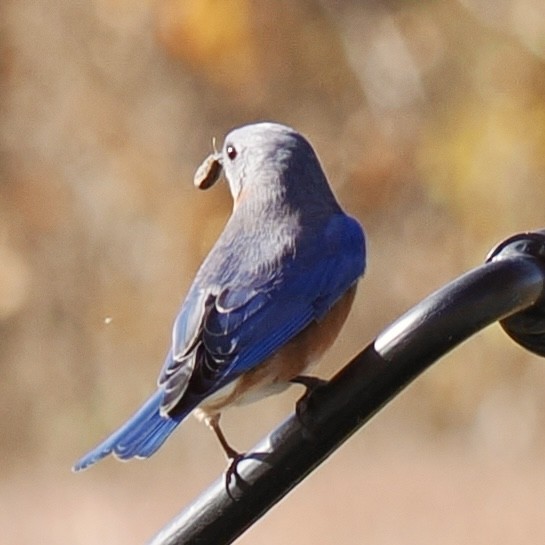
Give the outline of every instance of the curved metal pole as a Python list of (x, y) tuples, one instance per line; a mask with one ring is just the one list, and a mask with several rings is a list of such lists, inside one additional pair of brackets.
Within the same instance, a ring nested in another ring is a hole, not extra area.
[(222, 477), (150, 540), (150, 545), (212, 544), (219, 545), (231, 543), (323, 461), (400, 391), (441, 356), (486, 326), (498, 320), (511, 337), (534, 352), (545, 356), (545, 231), (515, 235), (499, 245), (491, 254), (485, 264), (465, 274), (429, 296), (387, 328), (328, 383), (315, 389), (299, 401), (296, 412), (255, 447), (237, 467), (238, 476), (228, 484)]

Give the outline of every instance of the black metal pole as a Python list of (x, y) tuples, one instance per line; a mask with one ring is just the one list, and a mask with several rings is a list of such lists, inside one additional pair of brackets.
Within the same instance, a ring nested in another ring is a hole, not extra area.
[(150, 545), (212, 544), (219, 545), (230, 543), (285, 495), (399, 392), (441, 356), (478, 331), (499, 319), (511, 338), (531, 350), (545, 357), (545, 231), (515, 235), (499, 245), (490, 255), (486, 264), (467, 273), (426, 298), (385, 330), (330, 381), (303, 398), (298, 404), (297, 411), (254, 448), (237, 467), (239, 477), (232, 479), (228, 486), (222, 477), (150, 540)]

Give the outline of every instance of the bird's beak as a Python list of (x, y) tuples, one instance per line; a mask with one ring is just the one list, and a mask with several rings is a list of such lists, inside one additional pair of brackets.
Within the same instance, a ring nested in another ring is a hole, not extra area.
[(194, 185), (200, 189), (205, 190), (211, 187), (216, 183), (220, 176), (222, 171), (222, 158), (221, 153), (217, 152), (208, 156), (199, 167), (196, 172), (194, 178)]

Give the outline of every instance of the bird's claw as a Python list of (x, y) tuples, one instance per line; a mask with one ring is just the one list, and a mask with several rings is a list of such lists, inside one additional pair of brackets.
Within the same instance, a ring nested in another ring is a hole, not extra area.
[(314, 435), (311, 430), (313, 429), (312, 422), (309, 416), (309, 411), (310, 405), (316, 401), (314, 397), (319, 391), (322, 388), (327, 385), (327, 381), (317, 377), (300, 375), (291, 380), (293, 383), (302, 384), (306, 389), (305, 394), (296, 402), (295, 412), (303, 427), (310, 439), (314, 439)]
[(305, 396), (310, 394), (317, 389), (326, 385), (328, 381), (325, 380), (318, 377), (303, 375), (299, 375), (290, 380), (292, 383), (304, 385), (306, 389)]

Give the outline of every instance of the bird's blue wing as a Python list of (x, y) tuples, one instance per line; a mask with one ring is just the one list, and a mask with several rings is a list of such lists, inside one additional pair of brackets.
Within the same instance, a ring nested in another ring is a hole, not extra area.
[[(270, 295), (270, 300), (258, 313), (243, 321), (238, 330), (231, 333), (230, 337), (237, 340), (237, 357), (225, 374), (227, 379), (231, 375), (237, 376), (251, 369), (284, 345), (313, 321), (320, 321), (331, 308), (362, 275), (365, 267), (365, 250), (363, 234), (360, 225), (353, 219), (343, 214), (333, 216), (319, 237), (315, 238), (310, 248), (304, 248), (286, 271), (285, 276)], [(205, 323), (208, 331), (212, 314)]]
[[(168, 412), (185, 411), (188, 405), (195, 406), (198, 402), (263, 361), (315, 320), (320, 320), (362, 274), (365, 266), (365, 250), (362, 230), (357, 222), (344, 214), (333, 215), (321, 232), (314, 233), (308, 244), (300, 243), (297, 254), (288, 260), (271, 276), (256, 275), (241, 278), (224, 286), (215, 293), (209, 292), (207, 296), (194, 297), (200, 306), (192, 312), (199, 316), (199, 321), (190, 316), (179, 320), (185, 333), (179, 337), (189, 339), (190, 352), (181, 350), (179, 360), (166, 365), (161, 376), (165, 395), (163, 407)], [(197, 330), (186, 328), (185, 323), (198, 323)]]

